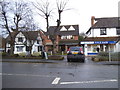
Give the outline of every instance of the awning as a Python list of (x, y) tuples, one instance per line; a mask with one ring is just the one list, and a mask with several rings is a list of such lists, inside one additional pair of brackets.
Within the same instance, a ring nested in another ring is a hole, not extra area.
[(59, 43), (59, 45), (78, 45), (78, 43)]

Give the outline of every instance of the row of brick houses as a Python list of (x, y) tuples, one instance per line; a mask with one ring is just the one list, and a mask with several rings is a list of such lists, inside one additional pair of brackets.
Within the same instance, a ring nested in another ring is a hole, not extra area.
[[(52, 47), (53, 45), (51, 40), (50, 39), (50, 35), (56, 34), (56, 47), (57, 51), (61, 52), (62, 51), (66, 52), (67, 51), (69, 47), (74, 46), (82, 45), (84, 48), (85, 55), (90, 55), (97, 54), (97, 48), (99, 48), (99, 51), (108, 51), (109, 47), (110, 47), (112, 51), (117, 52), (119, 52), (120, 50), (120, 31), (119, 22), (118, 24), (119, 17), (102, 18), (98, 18), (92, 17), (91, 19), (91, 23), (92, 25), (88, 31), (86, 33), (87, 37), (82, 41), (80, 43), (78, 39), (79, 35), (79, 25), (61, 25), (57, 30), (56, 32), (55, 28), (56, 30), (56, 26), (50, 26), (47, 32), (42, 31), (44, 30), (35, 31), (31, 31), (23, 32), (25, 31), (20, 31), (14, 34), (15, 36), (15, 40), (14, 53), (18, 53), (25, 52), (29, 51), (26, 49), (28, 48), (30, 43), (28, 41), (29, 38), (29, 41), (33, 42), (32, 45), (33, 43), (32, 49), (32, 53), (34, 52), (38, 52), (43, 50), (43, 47), (46, 52), (51, 51), (52, 51)], [(9, 35), (6, 39), (6, 48), (5, 50), (7, 53), (10, 48), (9, 40), (10, 41)], [(27, 44), (25, 47), (25, 43)]]

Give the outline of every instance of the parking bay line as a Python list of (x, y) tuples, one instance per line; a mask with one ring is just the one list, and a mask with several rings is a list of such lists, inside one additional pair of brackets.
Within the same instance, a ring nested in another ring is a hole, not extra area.
[(61, 78), (60, 77), (56, 77), (53, 81), (52, 84), (56, 84), (54, 85), (58, 84)]
[(99, 80), (91, 81), (87, 81), (75, 82), (63, 82), (59, 83), (64, 85), (67, 84), (85, 84), (94, 83), (107, 82), (117, 82), (119, 80), (115, 79), (112, 79), (108, 80)]

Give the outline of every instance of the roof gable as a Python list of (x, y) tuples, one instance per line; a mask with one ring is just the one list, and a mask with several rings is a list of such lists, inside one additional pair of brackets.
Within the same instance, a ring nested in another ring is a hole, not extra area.
[(62, 31), (67, 31), (67, 30), (64, 26), (59, 30)]
[(56, 31), (57, 26), (50, 26), (48, 30), (47, 35), (55, 35), (53, 34), (62, 35), (79, 35), (79, 25), (64, 25), (60, 26)]
[[(11, 33), (13, 37), (19, 36), (20, 35), (24, 35), (26, 39), (33, 40), (37, 40), (39, 33), (39, 31), (20, 31), (16, 32), (13, 32)], [(10, 37), (9, 35), (6, 39), (7, 41), (11, 41)]]
[(67, 30), (70, 31), (74, 30), (73, 31), (76, 29), (73, 27), (73, 26), (69, 26), (71, 27)]
[(21, 32), (25, 35), (26, 39), (31, 40), (36, 40), (38, 36), (38, 31), (29, 31), (23, 32), (25, 31)]
[(107, 18), (95, 18), (95, 22), (96, 21), (94, 25), (90, 27), (88, 31), (85, 33), (88, 34), (89, 33), (91, 29), (102, 28), (120, 28), (120, 17), (111, 17)]
[(25, 37), (25, 35), (21, 32), (20, 32), (15, 36), (18, 37)]

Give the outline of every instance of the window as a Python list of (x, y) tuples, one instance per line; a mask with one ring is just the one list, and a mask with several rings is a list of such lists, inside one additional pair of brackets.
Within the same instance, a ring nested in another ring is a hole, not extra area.
[(22, 52), (24, 47), (25, 46), (16, 46), (18, 52)]
[(92, 51), (91, 46), (92, 45), (88, 45), (87, 47), (88, 51)]
[(38, 52), (43, 50), (42, 47), (43, 46), (38, 46)]
[(73, 39), (73, 36), (71, 35), (67, 35), (69, 36), (61, 36), (61, 39)]
[(37, 44), (39, 44), (39, 40), (37, 40)]
[(116, 28), (116, 35), (120, 35), (120, 28)]
[(50, 39), (50, 36), (48, 34), (48, 39)]
[(107, 35), (106, 28), (101, 28), (100, 31), (100, 35)]
[(19, 37), (18, 40), (18, 42), (23, 42), (23, 38), (21, 37)]

